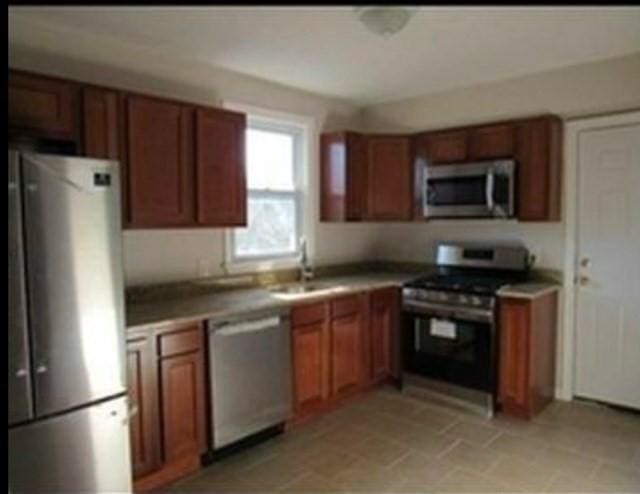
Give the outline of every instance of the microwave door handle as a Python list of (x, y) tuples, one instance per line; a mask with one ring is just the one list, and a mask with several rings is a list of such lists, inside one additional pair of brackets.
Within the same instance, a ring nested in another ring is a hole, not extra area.
[(486, 178), (486, 185), (485, 189), (486, 201), (486, 205), (489, 212), (493, 212), (495, 204), (494, 203), (494, 189), (495, 183), (494, 170), (491, 169), (487, 171)]

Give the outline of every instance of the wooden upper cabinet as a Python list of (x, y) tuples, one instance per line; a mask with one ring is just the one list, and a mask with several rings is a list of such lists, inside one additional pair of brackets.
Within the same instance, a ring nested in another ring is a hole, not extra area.
[(94, 88), (85, 88), (82, 92), (82, 101), (84, 149), (84, 154), (91, 157), (109, 159), (118, 159), (120, 155), (120, 131), (121, 127), (119, 121), (119, 96), (116, 92)]
[(247, 224), (247, 193), (245, 163), (245, 143), (246, 115), (224, 110), (199, 108), (196, 111), (196, 150), (197, 220), (198, 225), (217, 226), (243, 226)]
[(411, 151), (410, 138), (402, 136), (367, 136), (367, 155), (368, 205), (367, 218), (374, 220), (410, 220), (413, 214), (413, 181)]
[(369, 318), (371, 354), (371, 377), (375, 380), (383, 379), (390, 376), (399, 378), (399, 339), (400, 295), (398, 288), (384, 288), (372, 292), (370, 296), (370, 313)]
[(469, 133), (465, 128), (460, 130), (456, 130), (430, 133), (428, 138), (429, 154), (429, 164), (446, 164), (464, 161), (468, 158), (468, 147)]
[(321, 202), (321, 221), (358, 221), (364, 219), (366, 206), (366, 141), (363, 135), (352, 132), (322, 133), (320, 141), (321, 163), (321, 172), (320, 176), (321, 186), (320, 198)]
[(129, 219), (133, 227), (159, 227), (182, 226), (193, 224), (195, 216), (193, 147), (193, 111), (191, 107), (159, 99), (137, 96), (129, 96), (126, 103), (127, 145), (127, 176)]
[(12, 130), (36, 136), (54, 139), (77, 140), (78, 118), (78, 91), (76, 85), (67, 81), (13, 71), (9, 71), (8, 86), (8, 124)]
[(557, 292), (554, 291), (533, 299), (501, 298), (499, 305), (500, 336), (499, 381), (499, 400), (505, 413), (527, 419), (531, 418), (553, 400), (555, 389), (555, 371), (557, 319)]
[(509, 123), (500, 124), (475, 127), (469, 131), (469, 158), (472, 160), (483, 160), (513, 157), (515, 146), (515, 134), (513, 124)]
[(362, 346), (363, 318), (358, 295), (353, 295), (332, 300), (331, 341), (332, 394), (337, 395), (351, 391), (358, 387), (364, 377), (362, 365)]
[(161, 463), (160, 438), (160, 412), (158, 404), (158, 376), (156, 363), (153, 337), (145, 331), (138, 334), (130, 334), (127, 339), (126, 348), (127, 375), (130, 404), (135, 411), (131, 419), (129, 428), (133, 476), (137, 479), (158, 469)]
[(519, 122), (516, 128), (516, 152), (518, 182), (517, 183), (517, 218), (521, 221), (559, 221), (561, 217), (562, 159), (562, 124), (560, 118), (553, 116), (546, 116)]

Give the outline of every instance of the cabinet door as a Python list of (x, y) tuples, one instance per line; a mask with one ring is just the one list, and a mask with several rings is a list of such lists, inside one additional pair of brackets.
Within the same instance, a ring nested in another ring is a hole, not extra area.
[(134, 478), (139, 478), (158, 469), (161, 461), (160, 452), (160, 429), (157, 387), (158, 387), (157, 370), (155, 363), (155, 352), (153, 346), (153, 338), (147, 335), (141, 335), (129, 338), (127, 344), (127, 366), (128, 388), (131, 407), (136, 411), (130, 421), (130, 437), (132, 464)]
[(368, 215), (371, 220), (407, 220), (412, 218), (413, 197), (412, 166), (410, 154), (410, 141), (407, 137), (387, 136), (373, 136), (367, 138), (367, 155), (368, 169), (367, 173), (368, 187)]
[(370, 315), (371, 361), (372, 379), (382, 379), (389, 376), (398, 377), (398, 359), (396, 354), (399, 347), (398, 341), (399, 307), (399, 294), (397, 289), (391, 288), (376, 291), (371, 294)]
[(118, 96), (116, 92), (91, 88), (84, 88), (83, 93), (83, 119), (84, 141), (84, 154), (91, 157), (109, 159), (119, 159), (119, 153)]
[(362, 367), (362, 320), (360, 311), (331, 320), (331, 349), (332, 371), (332, 394), (337, 395), (351, 390), (359, 385), (363, 376)]
[(530, 305), (527, 301), (507, 299), (501, 302), (500, 315), (500, 352), (499, 387), (500, 397), (503, 407), (509, 412), (524, 416), (528, 415), (530, 406), (529, 399), (529, 369), (530, 347)]
[(321, 200), (321, 221), (359, 221), (365, 217), (366, 200), (366, 140), (362, 135), (350, 132), (323, 133), (320, 140), (321, 154), (320, 196)]
[(468, 155), (468, 131), (463, 129), (463, 130), (448, 131), (429, 134), (429, 148), (430, 164), (442, 164), (458, 162), (466, 160)]
[(197, 108), (196, 113), (197, 220), (199, 224), (214, 226), (245, 226), (247, 222), (247, 199), (245, 169), (245, 140), (246, 118), (243, 114), (221, 110)]
[(130, 96), (127, 100), (127, 127), (128, 167), (127, 174), (129, 217), (132, 227), (161, 227), (190, 225), (195, 223), (194, 210), (193, 168), (193, 112), (191, 108), (171, 102), (139, 96)]
[(294, 386), (296, 411), (299, 412), (305, 408), (326, 400), (329, 394), (329, 359), (328, 334), (326, 321), (322, 321), (292, 328)]
[(205, 397), (203, 351), (197, 351), (163, 358), (160, 362), (163, 428), (163, 454), (165, 462), (179, 460), (187, 456), (200, 454), (206, 446)]
[(478, 160), (504, 158), (513, 157), (515, 145), (514, 129), (512, 124), (504, 123), (473, 128), (470, 132), (469, 141), (469, 158), (473, 160)]
[(73, 83), (19, 72), (10, 71), (8, 82), (8, 122), (10, 127), (21, 129), (33, 134), (51, 138), (68, 139), (72, 140), (76, 138), (77, 128), (77, 90)]
[(517, 216), (519, 221), (560, 221), (561, 176), (562, 170), (561, 141), (562, 135), (561, 121), (555, 117), (543, 117), (522, 122), (517, 126), (516, 147), (516, 153), (518, 164), (518, 207)]

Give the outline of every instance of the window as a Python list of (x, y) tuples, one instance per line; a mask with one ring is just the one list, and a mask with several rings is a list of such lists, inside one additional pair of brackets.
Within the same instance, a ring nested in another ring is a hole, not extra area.
[(303, 155), (302, 148), (304, 129), (300, 126), (254, 117), (249, 117), (246, 138), (246, 155), (248, 198), (248, 226), (244, 228), (235, 228), (230, 235), (230, 260), (232, 264), (248, 263), (254, 261), (281, 260), (293, 259), (298, 255), (301, 235), (302, 237), (303, 197), (301, 188)]

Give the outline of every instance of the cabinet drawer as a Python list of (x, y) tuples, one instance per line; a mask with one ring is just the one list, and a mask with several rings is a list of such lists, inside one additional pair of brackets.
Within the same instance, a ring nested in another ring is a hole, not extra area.
[(326, 316), (326, 303), (320, 302), (321, 303), (310, 304), (293, 307), (291, 315), (291, 323), (293, 327), (321, 322), (325, 320)]
[(352, 296), (347, 296), (336, 299), (331, 302), (331, 318), (337, 318), (356, 313), (360, 310), (360, 300), (358, 295), (350, 295)]
[(158, 352), (161, 357), (165, 357), (192, 351), (199, 351), (202, 347), (202, 332), (199, 323), (187, 328), (179, 329), (175, 331), (165, 333), (158, 336)]

